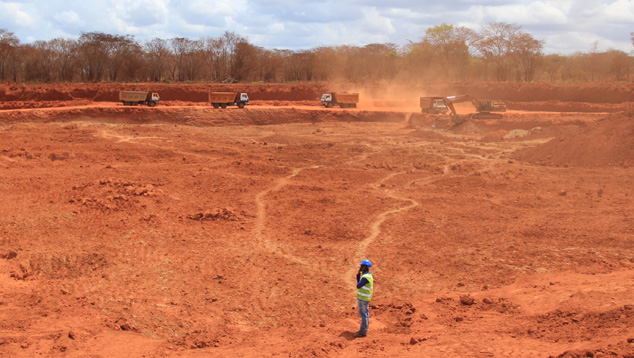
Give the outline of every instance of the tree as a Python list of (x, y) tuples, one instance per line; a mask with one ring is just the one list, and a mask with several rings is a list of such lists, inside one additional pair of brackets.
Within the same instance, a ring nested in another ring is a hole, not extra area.
[(606, 53), (611, 57), (609, 68), (610, 74), (613, 75), (616, 81), (623, 81), (629, 78), (630, 57), (625, 52), (618, 50), (611, 50)]
[(219, 80), (220, 76), (220, 55), (222, 51), (222, 41), (218, 38), (208, 37), (201, 40), (202, 42), (202, 46), (203, 62), (207, 69), (207, 79), (212, 80)]
[(433, 63), (435, 55), (429, 43), (424, 42), (415, 43), (410, 41), (403, 51), (402, 60), (403, 64), (401, 67), (405, 69), (405, 73), (400, 74), (405, 78), (414, 78), (418, 80), (425, 79), (437, 71), (433, 71)]
[(16, 64), (16, 52), (19, 45), (19, 40), (13, 32), (9, 32), (5, 29), (0, 29), (0, 80), (6, 80), (9, 76), (9, 70), (13, 75), (13, 80), (17, 81)]
[(73, 81), (76, 75), (75, 68), (77, 60), (77, 42), (74, 40), (57, 38), (50, 41), (49, 44), (51, 50), (55, 57), (54, 64), (57, 80), (67, 82)]
[(219, 80), (226, 82), (234, 82), (235, 78), (232, 77), (234, 73), (232, 66), (236, 63), (242, 62), (240, 60), (236, 61), (235, 58), (236, 50), (239, 43), (246, 42), (245, 38), (238, 35), (233, 32), (226, 31), (220, 38), (219, 45), (220, 45), (218, 61), (219, 65)]
[(595, 81), (596, 70), (596, 66), (598, 49), (598, 44), (599, 44), (598, 40), (596, 40), (592, 42), (590, 50), (591, 71), (591, 81)]
[(314, 78), (321, 81), (326, 80), (331, 80), (343, 77), (345, 72), (345, 64), (347, 60), (345, 56), (339, 48), (325, 46), (321, 46), (313, 50), (314, 58), (314, 65), (313, 70)]
[(168, 64), (167, 64), (170, 53), (167, 40), (155, 38), (153, 40), (147, 41), (143, 47), (150, 79), (155, 82), (159, 82), (163, 80)]
[(256, 72), (257, 65), (256, 64), (258, 57), (258, 53), (261, 49), (250, 44), (244, 39), (236, 43), (232, 60), (231, 69), (231, 77), (236, 81), (245, 81), (253, 79), (253, 76)]
[(292, 81), (311, 80), (313, 75), (314, 65), (314, 53), (311, 51), (302, 51), (296, 52), (288, 50), (277, 50), (277, 53), (283, 57), (283, 78), (287, 81)]
[(486, 62), (494, 64), (495, 72), (497, 81), (504, 81), (508, 80), (509, 70), (514, 50), (514, 44), (520, 33), (521, 27), (518, 25), (499, 22), (493, 22), (484, 27), (480, 33), (478, 39), (473, 43)]
[[(156, 38), (141, 45), (130, 35), (113, 35), (97, 32), (83, 33), (77, 41), (59, 38), (48, 41), (36, 41), (32, 44), (21, 44), (12, 32), (0, 29), (0, 80), (47, 82), (72, 81), (162, 81), (169, 79), (176, 81), (197, 81), (202, 80), (222, 82), (251, 81), (326, 81), (339, 80), (371, 82), (396, 79), (402, 81), (492, 80), (501, 81), (532, 81), (543, 79), (554, 81), (629, 81), (633, 59), (630, 53), (614, 50), (599, 53), (597, 41), (593, 43), (589, 52), (578, 52), (571, 55), (543, 55), (543, 43), (517, 25), (502, 23), (489, 23), (478, 32), (444, 23), (427, 29), (420, 42), (409, 41), (407, 45), (399, 46), (389, 43), (373, 43), (363, 46), (323, 46), (306, 50), (270, 50), (253, 45), (244, 37), (228, 31), (218, 37), (209, 37), (198, 40), (183, 38), (164, 39)], [(634, 46), (634, 31), (631, 35)]]
[(108, 60), (108, 50), (106, 42), (109, 35), (98, 32), (91, 32), (89, 33), (83, 33), (78, 40), (79, 48), (79, 62), (83, 78), (90, 82), (97, 82), (102, 80), (106, 71)]
[(543, 56), (542, 50), (543, 48), (543, 42), (535, 39), (529, 34), (523, 31), (519, 31), (513, 43), (513, 51), (518, 60), (519, 63), (523, 69), (524, 81), (534, 81), (536, 70)]
[(282, 80), (286, 80), (283, 76), (285, 65), (284, 66), (285, 58), (285, 54), (295, 52), (288, 50), (268, 50), (262, 49), (259, 53), (259, 79), (266, 82), (273, 82)]
[(51, 49), (50, 45), (45, 41), (37, 41), (32, 45), (27, 45), (22, 47), (22, 54), (24, 65), (23, 72), (24, 80), (31, 82), (52, 82), (56, 80), (54, 68), (55, 54)]
[(125, 71), (127, 76), (127, 80), (133, 80), (138, 69), (134, 60), (140, 49), (140, 47), (134, 40), (132, 35), (121, 36), (119, 35), (106, 35), (102, 37), (102, 41), (104, 42), (107, 55), (107, 62), (108, 76), (111, 81), (117, 81), (121, 70)]
[(389, 79), (393, 79), (396, 75), (398, 67), (397, 61), (398, 53), (396, 45), (390, 43), (384, 44), (375, 44), (377, 43), (364, 46), (357, 51), (353, 66), (357, 67), (360, 73), (356, 78), (358, 80), (371, 79), (376, 80)]
[(202, 63), (202, 57), (200, 51), (202, 49), (202, 45), (201, 41), (195, 41), (184, 38), (174, 38), (170, 40), (170, 45), (175, 61), (172, 66), (172, 78), (175, 79), (177, 73), (179, 81), (191, 81), (196, 80), (198, 72)]
[(545, 72), (548, 76), (551, 82), (554, 82), (561, 73), (563, 68), (565, 64), (565, 59), (563, 56), (555, 54), (545, 56), (544, 61), (544, 68)]
[(428, 28), (425, 33), (423, 41), (429, 44), (437, 58), (436, 60), (443, 72), (446, 79), (454, 78), (454, 74), (460, 74), (465, 65), (469, 63), (470, 58), (469, 47), (466, 43), (472, 35), (471, 30), (464, 28), (454, 28), (454, 26), (444, 23), (440, 25)]

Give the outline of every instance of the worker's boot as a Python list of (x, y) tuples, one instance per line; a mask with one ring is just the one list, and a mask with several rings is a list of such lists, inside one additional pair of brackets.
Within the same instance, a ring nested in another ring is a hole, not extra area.
[(362, 337), (366, 337), (367, 334), (364, 332), (359, 331), (354, 334), (354, 337), (360, 338)]

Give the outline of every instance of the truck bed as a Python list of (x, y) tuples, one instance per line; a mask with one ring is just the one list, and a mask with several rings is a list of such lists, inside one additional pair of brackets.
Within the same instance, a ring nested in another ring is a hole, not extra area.
[(210, 92), (209, 95), (209, 102), (212, 103), (234, 103), (236, 99), (237, 95), (237, 92)]
[(120, 101), (133, 102), (142, 102), (146, 100), (148, 93), (147, 91), (120, 91), (120, 95), (119, 97)]
[(351, 104), (355, 104), (359, 102), (359, 95), (358, 93), (346, 94), (339, 94), (338, 92), (335, 96), (338, 103)]

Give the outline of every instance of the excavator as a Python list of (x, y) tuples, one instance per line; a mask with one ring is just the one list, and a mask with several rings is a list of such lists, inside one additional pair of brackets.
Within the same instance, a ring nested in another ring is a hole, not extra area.
[[(506, 112), (506, 106), (503, 102), (487, 100), (482, 100), (470, 95), (457, 95), (459, 96), (437, 97), (420, 97), (420, 103), (421, 109), (423, 113), (446, 113), (449, 109), (453, 121), (459, 124), (464, 122), (466, 118), (483, 119), (499, 119), (504, 118), (502, 114), (492, 112)], [(456, 103), (469, 102), (470, 100), (477, 112), (466, 116), (462, 116), (458, 115), (454, 105)]]

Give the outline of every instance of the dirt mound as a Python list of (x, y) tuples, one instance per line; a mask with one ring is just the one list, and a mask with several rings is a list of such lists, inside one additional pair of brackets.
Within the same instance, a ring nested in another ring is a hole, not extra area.
[(548, 142), (538, 146), (524, 149), (515, 153), (513, 158), (534, 163), (561, 166), (577, 166), (584, 167), (607, 166), (634, 166), (634, 119), (634, 108), (628, 111), (611, 115), (597, 122), (562, 135)]
[(449, 128), (449, 131), (458, 134), (480, 134), (485, 132), (477, 126), (472, 120), (467, 120), (462, 123), (456, 124)]

